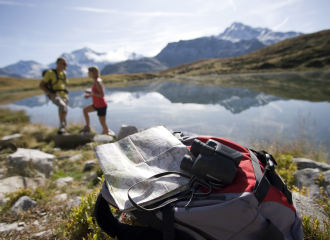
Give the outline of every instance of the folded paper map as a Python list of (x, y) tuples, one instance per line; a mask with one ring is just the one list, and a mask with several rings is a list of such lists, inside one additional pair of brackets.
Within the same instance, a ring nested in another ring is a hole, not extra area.
[[(103, 171), (106, 183), (109, 190), (120, 210), (132, 210), (134, 209), (129, 200), (127, 194), (128, 189), (135, 184), (156, 174), (169, 171), (183, 172), (180, 168), (181, 161), (185, 154), (191, 154), (186, 146), (175, 137), (163, 126), (148, 129), (129, 136), (114, 143), (100, 145), (94, 148), (95, 153)], [(136, 185), (130, 191), (130, 195), (134, 201), (143, 206), (151, 204), (174, 195), (186, 189), (188, 184), (188, 180), (177, 175), (169, 175), (169, 176), (142, 182)]]

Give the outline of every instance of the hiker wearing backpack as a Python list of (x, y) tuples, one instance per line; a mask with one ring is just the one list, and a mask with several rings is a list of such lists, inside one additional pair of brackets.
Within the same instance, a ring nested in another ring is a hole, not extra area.
[(59, 113), (60, 127), (57, 134), (62, 134), (66, 133), (65, 127), (66, 127), (67, 104), (69, 100), (68, 96), (67, 85), (68, 81), (66, 77), (66, 73), (64, 71), (67, 67), (67, 63), (65, 58), (61, 57), (56, 60), (57, 67), (54, 69), (45, 70), (42, 75), (43, 75), (43, 79), (38, 86), (47, 94), (49, 98), (53, 103), (59, 107)]
[(92, 66), (88, 68), (88, 76), (93, 79), (93, 85), (91, 90), (85, 90), (85, 94), (86, 93), (84, 97), (87, 98), (92, 97), (92, 99), (93, 103), (83, 108), (83, 113), (85, 118), (86, 124), (86, 125), (81, 131), (81, 132), (86, 133), (90, 133), (90, 123), (89, 114), (90, 112), (94, 112), (96, 111), (99, 118), (99, 120), (103, 129), (102, 134), (113, 135), (114, 133), (109, 129), (108, 128), (106, 122), (106, 117), (107, 103), (105, 99), (105, 95), (104, 86), (101, 78), (100, 77), (100, 72), (97, 66)]

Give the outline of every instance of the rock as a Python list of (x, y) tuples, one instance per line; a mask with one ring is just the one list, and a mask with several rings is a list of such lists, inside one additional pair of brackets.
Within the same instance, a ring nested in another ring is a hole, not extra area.
[(96, 173), (90, 173), (90, 175), (85, 177), (85, 179), (84, 180), (88, 182), (97, 178), (98, 177)]
[(47, 231), (43, 231), (32, 235), (31, 237), (34, 238), (38, 238), (36, 239), (40, 238), (44, 239), (45, 237), (51, 235), (52, 233), (52, 231), (50, 230), (45, 230)]
[(323, 225), (323, 221), (329, 221), (329, 218), (323, 208), (317, 204), (312, 200), (311, 199), (300, 194), (296, 192), (292, 193), (293, 198), (293, 202), (301, 217), (302, 217), (302, 215), (308, 216), (306, 217), (316, 218), (320, 221), (321, 225)]
[(293, 158), (293, 162), (297, 164), (297, 166), (298, 170), (302, 169), (309, 168), (319, 169), (321, 171), (325, 171), (330, 170), (330, 165), (325, 163), (317, 162), (309, 159), (303, 158)]
[(35, 176), (36, 170), (44, 174), (48, 179), (52, 175), (52, 171), (54, 167), (55, 156), (50, 154), (45, 153), (38, 150), (18, 148), (16, 152), (7, 156), (6, 159), (6, 165), (8, 169), (7, 174), (11, 175), (16, 174), (23, 176), (30, 177)]
[(120, 131), (119, 131), (117, 139), (119, 140), (128, 136), (134, 134), (138, 132), (137, 128), (134, 126), (132, 126), (122, 125)]
[(15, 134), (7, 136), (6, 136), (2, 138), (1, 139), (1, 146), (4, 148), (13, 146), (17, 146), (21, 141), (22, 143), (22, 135), (20, 134)]
[(68, 159), (71, 157), (67, 155), (65, 155), (57, 157), (58, 160)]
[(5, 199), (1, 199), (0, 202), (0, 206), (2, 206), (6, 204), (10, 199), (11, 198), (3, 198)]
[(88, 150), (93, 150), (94, 145), (91, 141), (90, 143), (86, 143), (85, 145), (81, 147), (81, 149)]
[(6, 232), (17, 229), (18, 227), (18, 223), (15, 222), (11, 224), (1, 223), (0, 224), (0, 232)]
[(32, 223), (34, 226), (38, 226), (39, 224), (38, 220), (36, 220)]
[(104, 134), (96, 134), (93, 139), (94, 142), (105, 143), (110, 143), (114, 142), (116, 138), (115, 136), (111, 136)]
[(84, 157), (83, 156), (82, 154), (79, 154), (75, 155), (69, 158), (68, 160), (71, 161), (75, 161), (80, 159)]
[(318, 179), (318, 178), (320, 174), (320, 170), (318, 169), (307, 168), (305, 169), (299, 170), (293, 173), (295, 178), (295, 183), (294, 185), (298, 187), (301, 191), (302, 187), (303, 186), (304, 186), (310, 189), (309, 196), (311, 198), (319, 198), (320, 194), (320, 186), (314, 182)]
[(18, 222), (18, 227), (25, 227), (26, 226), (25, 222), (20, 222), (19, 224)]
[(108, 134), (107, 135), (111, 136), (116, 137), (115, 132), (110, 129), (108, 129)]
[(67, 202), (65, 206), (68, 208), (70, 208), (70, 209), (74, 207), (78, 207), (81, 203), (81, 197), (77, 196), (79, 197), (76, 197)]
[(67, 194), (65, 193), (63, 194), (57, 195), (54, 197), (55, 201), (62, 202), (67, 200)]
[(0, 169), (0, 179), (3, 179), (5, 171), (3, 170), (5, 169)]
[(69, 134), (67, 135), (54, 135), (52, 139), (54, 140), (55, 146), (60, 148), (63, 149), (73, 149), (78, 147), (79, 146), (93, 141), (94, 135), (92, 134), (85, 135), (75, 134)]
[(0, 180), (0, 199), (4, 198), (6, 193), (8, 193), (13, 192), (20, 189), (21, 188), (30, 188), (35, 189), (39, 187), (43, 186), (46, 184), (47, 180), (43, 178), (28, 178), (20, 176), (13, 176), (15, 177), (11, 177)]
[(11, 213), (14, 214), (18, 214), (22, 212), (22, 211), (26, 211), (30, 208), (35, 207), (37, 204), (38, 203), (32, 200), (27, 196), (22, 196), (24, 197), (20, 197), (12, 207), (11, 209)]
[(92, 170), (97, 164), (97, 161), (95, 160), (91, 160), (86, 162), (85, 161), (85, 165), (83, 171), (84, 172)]
[(74, 180), (72, 177), (67, 177), (63, 178), (60, 178), (54, 181), (54, 182), (58, 188), (60, 188), (66, 186), (66, 185)]

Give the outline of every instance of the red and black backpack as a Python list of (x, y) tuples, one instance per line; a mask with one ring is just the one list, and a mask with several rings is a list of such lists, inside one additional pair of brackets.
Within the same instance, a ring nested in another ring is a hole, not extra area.
[[(148, 207), (148, 210), (132, 202), (136, 209), (127, 213), (135, 217), (142, 226), (132, 226), (121, 223), (114, 217), (109, 209), (109, 204), (116, 207), (116, 204), (107, 188), (103, 182), (102, 190), (96, 202), (95, 209), (96, 221), (103, 231), (112, 237), (116, 237), (120, 240), (137, 239), (151, 240), (160, 239), (168, 240), (179, 239), (208, 239), (213, 240), (217, 239), (276, 240), (299, 240), (303, 239), (302, 223), (298, 213), (293, 203), (292, 196), (285, 183), (275, 171), (276, 161), (271, 155), (264, 151), (254, 151), (227, 139), (207, 136), (209, 137), (200, 137), (196, 139), (204, 143), (211, 139), (241, 153), (241, 160), (237, 168), (236, 174), (231, 183), (223, 188), (212, 187), (208, 188), (201, 184), (197, 190), (202, 194), (208, 193), (202, 198), (192, 198), (193, 195), (182, 196), (176, 196)], [(189, 148), (196, 138), (182, 137), (177, 134), (178, 138)], [(163, 177), (165, 173), (155, 177)]]

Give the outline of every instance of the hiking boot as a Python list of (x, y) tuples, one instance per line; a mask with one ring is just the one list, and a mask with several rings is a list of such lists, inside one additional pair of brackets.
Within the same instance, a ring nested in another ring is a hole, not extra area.
[(62, 123), (58, 131), (58, 135), (63, 135), (67, 133), (65, 129), (65, 125), (63, 124)]
[(108, 129), (108, 131), (107, 135), (112, 136), (116, 137), (114, 136), (116, 136), (114, 132), (112, 130)]
[(81, 130), (80, 129), (80, 133), (83, 134), (87, 134), (91, 133), (91, 131), (90, 127), (86, 126)]

